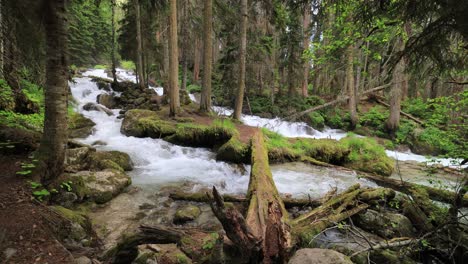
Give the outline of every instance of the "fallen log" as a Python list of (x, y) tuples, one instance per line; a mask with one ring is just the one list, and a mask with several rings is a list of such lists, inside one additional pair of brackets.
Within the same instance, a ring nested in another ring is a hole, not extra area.
[[(371, 174), (360, 172), (358, 172), (358, 177), (362, 177), (373, 181), (381, 186), (386, 187), (408, 194), (412, 195), (412, 190), (419, 189), (425, 190), (429, 196), (431, 200), (433, 200), (449, 204), (453, 204), (457, 196), (456, 192), (453, 192), (428, 186), (412, 183), (405, 181), (390, 178)], [(468, 207), (468, 194), (465, 194), (460, 204), (464, 207)]]
[[(314, 111), (318, 111), (319, 110), (327, 107), (333, 105), (343, 102), (347, 101), (349, 98), (349, 96), (345, 96), (321, 105), (317, 106), (311, 108), (298, 113), (295, 113), (283, 119), (288, 120), (294, 120), (301, 116)], [(391, 85), (391, 83), (372, 88), (361, 93), (360, 95), (363, 95), (375, 92), (382, 90)]]
[(287, 223), (289, 216), (286, 210), (283, 202), (275, 185), (269, 166), (267, 149), (265, 145), (263, 134), (259, 129), (256, 134), (252, 137), (252, 165), (247, 196), (249, 203), (246, 219), (247, 224), (255, 235), (262, 240), (262, 251), (263, 263), (281, 263), (286, 262), (291, 245), (290, 227)]
[[(198, 202), (209, 203), (211, 202), (210, 198), (200, 192), (196, 193), (180, 192), (173, 192), (169, 194), (170, 198), (174, 200), (189, 201)], [(307, 199), (287, 198), (282, 198), (284, 204), (286, 208), (298, 207), (302, 207), (309, 206), (313, 208), (320, 206), (322, 203), (321, 201), (312, 199)], [(222, 196), (224, 202), (239, 203), (248, 203), (247, 197), (224, 194)]]

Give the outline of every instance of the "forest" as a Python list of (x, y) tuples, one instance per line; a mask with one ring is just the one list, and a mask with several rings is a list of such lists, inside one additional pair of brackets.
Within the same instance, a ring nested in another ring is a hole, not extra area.
[(150, 264), (227, 263), (301, 264), (468, 263), (468, 1), (448, 0), (117, 0), (0, 0), (0, 263)]

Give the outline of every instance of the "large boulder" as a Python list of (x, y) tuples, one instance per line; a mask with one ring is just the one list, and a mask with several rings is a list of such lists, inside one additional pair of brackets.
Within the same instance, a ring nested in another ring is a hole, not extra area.
[(114, 169), (124, 171), (129, 171), (133, 169), (133, 163), (129, 155), (126, 153), (118, 151), (99, 151), (91, 153), (88, 157), (87, 161), (91, 170), (95, 170)]
[(134, 109), (126, 112), (122, 123), (121, 130), (122, 133), (128, 136), (143, 137), (150, 137), (159, 138), (174, 134), (176, 129), (174, 124), (168, 121), (160, 120), (156, 112), (148, 110)]
[(396, 237), (411, 237), (415, 235), (413, 226), (410, 220), (405, 216), (400, 214), (389, 212), (380, 212), (373, 210), (369, 209), (364, 212), (359, 214), (354, 217), (355, 221), (354, 220), (355, 224), (363, 229), (388, 239)]
[(68, 128), (69, 138), (85, 138), (92, 134), (94, 130), (95, 123), (91, 120), (78, 113), (74, 113), (69, 116), (69, 124)]
[(114, 197), (121, 193), (127, 186), (131, 184), (131, 178), (122, 171), (110, 169), (105, 169), (107, 170), (94, 172), (92, 171), (82, 171), (68, 175), (68, 177), (72, 182), (72, 189), (81, 199), (93, 201), (100, 204), (108, 202)]
[(89, 102), (83, 106), (83, 109), (87, 111), (96, 111), (103, 112), (110, 116), (113, 115), (113, 112), (104, 106), (96, 104), (96, 103)]
[(346, 256), (336, 251), (327, 249), (311, 248), (305, 248), (297, 251), (288, 263), (291, 264), (332, 264), (330, 263), (337, 264), (353, 264), (353, 262)]
[(110, 109), (115, 108), (116, 104), (116, 100), (115, 100), (113, 95), (109, 94), (101, 94), (97, 96), (97, 103), (102, 105)]

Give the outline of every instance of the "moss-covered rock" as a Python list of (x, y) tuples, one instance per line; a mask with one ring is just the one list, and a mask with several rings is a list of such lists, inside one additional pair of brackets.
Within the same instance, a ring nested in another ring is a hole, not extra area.
[(52, 210), (70, 222), (70, 224), (64, 227), (53, 227), (61, 230), (56, 230), (60, 238), (72, 240), (78, 242), (82, 241), (84, 238), (89, 237), (92, 231), (92, 225), (89, 219), (84, 213), (76, 211), (71, 210), (61, 206), (51, 206)]
[(94, 152), (89, 155), (87, 160), (89, 163), (89, 168), (92, 170), (117, 169), (118, 170), (129, 171), (133, 169), (133, 163), (131, 160), (130, 156), (126, 153), (118, 151), (100, 151)]
[(174, 216), (173, 222), (177, 224), (182, 224), (191, 221), (195, 220), (201, 213), (200, 208), (194, 205), (187, 205), (177, 210), (175, 215)]
[(382, 146), (377, 143), (374, 139), (370, 138), (363, 138), (352, 135), (344, 138), (338, 141), (346, 147), (351, 151), (348, 157), (348, 159), (344, 166), (354, 169), (366, 172), (375, 173), (384, 176), (390, 176), (394, 169), (394, 161), (386, 155), (385, 150)]
[(200, 125), (196, 124), (187, 123), (183, 124), (178, 124), (177, 126), (176, 133), (166, 138), (169, 142), (180, 145), (196, 147), (212, 147), (222, 145), (235, 135), (236, 131), (229, 127), (213, 124), (215, 125), (208, 126)]
[(121, 193), (127, 186), (131, 184), (131, 180), (129, 176), (119, 170), (105, 169), (107, 170), (94, 172), (90, 171), (81, 171), (67, 176), (72, 182), (72, 191), (76, 193), (81, 199), (93, 201), (97, 203), (103, 203), (107, 202), (117, 195)]
[(393, 213), (389, 212), (380, 212), (373, 210), (369, 209), (364, 212), (359, 214), (354, 217), (354, 223), (358, 226), (368, 231), (378, 235), (384, 238), (390, 239), (396, 237), (410, 237), (414, 236), (414, 229), (410, 220), (406, 217), (400, 214)]
[(74, 113), (70, 115), (69, 116), (69, 122), (68, 126), (69, 138), (85, 138), (92, 134), (94, 130), (95, 123), (91, 120), (78, 113)]
[(297, 251), (288, 263), (291, 264), (306, 264), (304, 263), (313, 264), (331, 263), (338, 264), (352, 264), (353, 262), (346, 256), (336, 251), (328, 249), (310, 248), (305, 248)]
[(249, 144), (241, 142), (237, 136), (234, 136), (227, 142), (219, 148), (216, 155), (216, 159), (218, 160), (236, 163), (250, 163), (251, 153)]
[(151, 136), (156, 137), (166, 136), (175, 133), (175, 125), (171, 125), (168, 121), (163, 121), (158, 117), (158, 113), (154, 111), (137, 109), (133, 109), (126, 112), (122, 123), (121, 130), (122, 133), (128, 136), (143, 137), (147, 137)]

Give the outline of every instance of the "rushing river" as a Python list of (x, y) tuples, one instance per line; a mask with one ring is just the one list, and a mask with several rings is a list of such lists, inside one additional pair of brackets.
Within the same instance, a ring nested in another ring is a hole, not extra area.
[[(157, 189), (164, 186), (185, 184), (190, 186), (192, 191), (208, 187), (215, 186), (223, 192), (236, 194), (245, 193), (248, 185), (250, 166), (240, 166), (216, 161), (214, 153), (207, 149), (177, 146), (160, 139), (128, 137), (120, 133), (122, 120), (116, 118), (120, 109), (113, 109), (114, 116), (109, 116), (103, 112), (91, 111), (83, 111), (82, 106), (89, 102), (96, 103), (96, 97), (102, 93), (113, 93), (100, 90), (88, 76), (94, 76), (109, 78), (103, 70), (89, 70), (82, 75), (86, 77), (74, 78), (75, 83), (71, 84), (72, 93), (77, 103), (76, 110), (96, 123), (95, 132), (87, 138), (80, 141), (89, 144), (102, 140), (107, 145), (97, 147), (103, 150), (116, 150), (128, 153), (135, 164), (135, 168), (130, 174), (132, 178), (134, 185), (152, 189)], [(274, 179), (278, 189), (282, 193), (294, 196), (306, 196), (319, 197), (335, 186), (341, 191), (358, 181), (365, 186), (375, 186), (375, 184), (364, 179), (358, 179), (354, 173), (340, 171), (305, 165), (301, 163), (292, 163), (271, 166)], [(329, 129), (320, 132), (301, 122), (289, 122), (283, 121), (278, 118), (268, 119), (250, 115), (243, 115), (242, 121), (248, 125), (268, 128), (288, 137), (306, 137), (339, 139), (346, 136), (345, 131)], [(409, 153), (387, 151), (387, 155), (403, 160), (427, 161), (425, 157)], [(116, 72), (119, 80), (135, 81), (135, 76), (127, 71), (120, 69)], [(223, 115), (231, 114), (231, 110), (214, 106), (214, 110)], [(161, 95), (162, 87), (152, 88)], [(196, 99), (191, 95), (192, 100)]]

